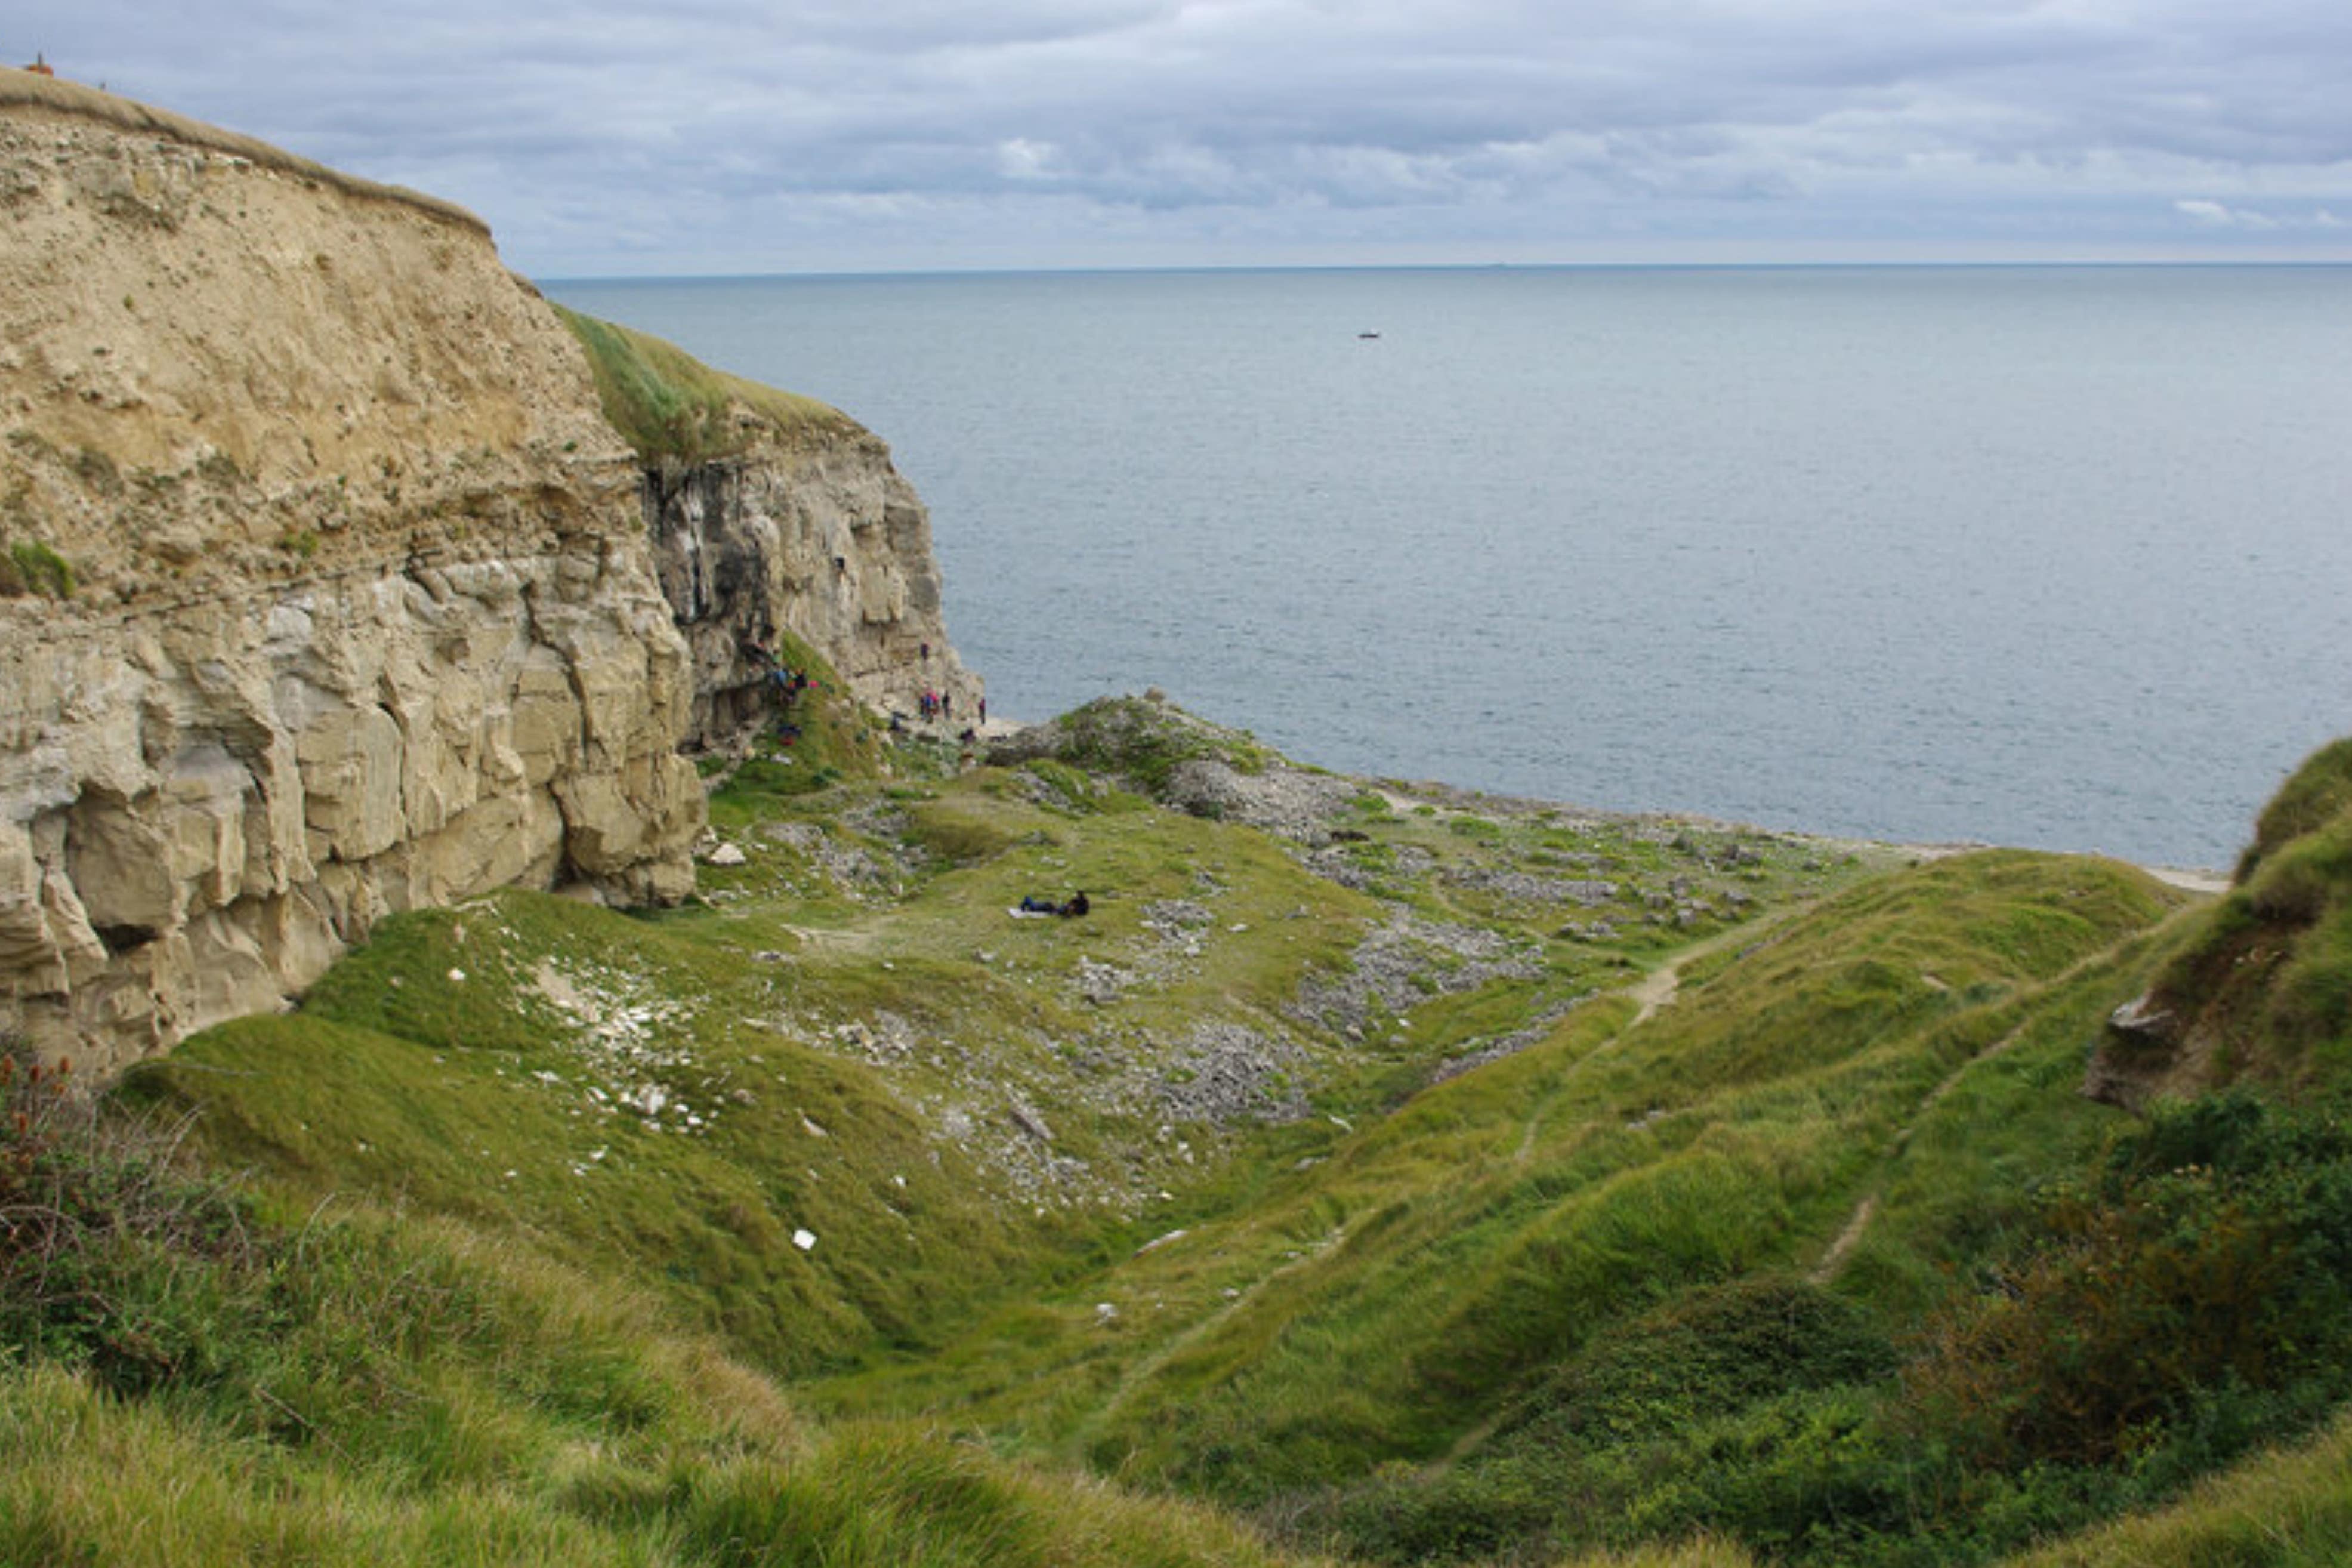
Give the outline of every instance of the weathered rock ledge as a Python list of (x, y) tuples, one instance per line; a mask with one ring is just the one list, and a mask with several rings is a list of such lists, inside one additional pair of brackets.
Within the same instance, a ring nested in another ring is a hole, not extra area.
[(586, 542), (544, 553), (385, 566), (152, 612), (0, 611), (0, 1015), (46, 1048), (112, 1067), (221, 1018), (277, 1005), (390, 911), (448, 902), (503, 884), (583, 880), (622, 901), (672, 900), (692, 889), (688, 847), (702, 814), (698, 783), (671, 749), (686, 701), (684, 658), (642, 565)]

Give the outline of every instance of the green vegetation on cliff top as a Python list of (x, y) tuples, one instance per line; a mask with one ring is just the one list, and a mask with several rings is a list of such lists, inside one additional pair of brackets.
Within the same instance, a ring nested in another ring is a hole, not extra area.
[(736, 455), (765, 433), (788, 436), (808, 430), (844, 432), (858, 428), (845, 415), (814, 399), (775, 389), (712, 369), (675, 346), (655, 337), (555, 305), (555, 310), (584, 347), (605, 416), (646, 463), (694, 463)]
[[(742, 863), (709, 866), (694, 906), (638, 917), (520, 891), (389, 921), (289, 1016), (225, 1025), (133, 1074), (97, 1119), (18, 1073), (0, 1151), (0, 1562), (1101, 1563), (1429, 1562), (1816, 1563), (2336, 1561), (2352, 1542), (2334, 1413), (2352, 1388), (2352, 1143), (2332, 1121), (2342, 1028), (2299, 1002), (2336, 948), (2344, 806), (2308, 776), (2246, 888), (2203, 904), (2113, 862), (1999, 851), (1932, 860), (1756, 831), (1319, 781), (1303, 837), (1187, 815), (1111, 780), (1167, 787), (1177, 760), (1217, 760), (1274, 794), (1305, 779), (1260, 747), (1139, 704), (1110, 704), (1066, 724), (1061, 754), (959, 773), (951, 753), (908, 741), (878, 777), (779, 750), (714, 798), (712, 824)], [(2283, 1017), (2299, 1070), (2137, 1119), (2075, 1092), (2107, 1014), (2156, 982), (2186, 988), (2251, 922), (2303, 941), (2229, 1007), (2250, 1061)], [(1021, 897), (1083, 889), (1088, 917), (1016, 919)]]

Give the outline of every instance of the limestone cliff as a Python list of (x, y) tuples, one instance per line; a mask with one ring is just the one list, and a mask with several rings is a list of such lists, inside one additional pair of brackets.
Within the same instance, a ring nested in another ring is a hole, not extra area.
[(226, 133), (69, 85), (0, 70), (0, 533), (16, 596), (0, 598), (0, 1025), (110, 1067), (225, 1016), (279, 1003), (387, 911), (457, 899), (507, 882), (583, 881), (619, 900), (670, 900), (688, 891), (702, 795), (677, 747), (694, 700), (690, 661), (651, 565), (635, 457), (602, 416), (581, 349), (544, 301), (503, 268), (480, 223), (447, 205), (347, 178)]
[(740, 738), (769, 712), (764, 651), (787, 632), (821, 653), (866, 705), (914, 714), (926, 689), (949, 696), (954, 715), (973, 715), (982, 685), (961, 662), (947, 638), (928, 512), (877, 437), (831, 406), (715, 372), (659, 339), (564, 311), (589, 353), (607, 416), (627, 435), (645, 465), (640, 497), (662, 586), (692, 651), (696, 691), (689, 744), (723, 748)]
[(956, 712), (971, 713), (982, 688), (947, 643), (927, 512), (879, 440), (862, 433), (817, 444), (765, 440), (741, 457), (646, 472), (642, 497), (664, 589), (693, 653), (696, 691), (692, 734), (698, 744), (721, 745), (761, 710), (759, 648), (782, 629), (822, 651), (862, 702), (912, 715), (926, 687), (950, 696)]

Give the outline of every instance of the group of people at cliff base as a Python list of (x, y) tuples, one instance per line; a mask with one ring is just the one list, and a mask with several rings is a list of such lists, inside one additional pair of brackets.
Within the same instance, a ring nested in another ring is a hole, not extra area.
[[(927, 688), (919, 697), (919, 711), (921, 721), (945, 722), (954, 720), (952, 694)], [(987, 721), (987, 700), (983, 697), (977, 700), (978, 724), (984, 726)], [(976, 739), (976, 730), (968, 723), (958, 738), (969, 744)]]
[(1026, 914), (1045, 914), (1070, 918), (1084, 916), (1089, 912), (1090, 901), (1083, 889), (1076, 892), (1070, 900), (1060, 903), (1034, 895), (1024, 895), (1016, 912)]

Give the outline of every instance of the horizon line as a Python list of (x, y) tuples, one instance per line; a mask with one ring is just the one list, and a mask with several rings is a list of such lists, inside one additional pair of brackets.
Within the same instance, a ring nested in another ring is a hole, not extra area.
[(2352, 268), (2352, 258), (2130, 258), (2035, 259), (1849, 259), (1838, 260), (1279, 263), (1182, 264), (1118, 266), (1037, 266), (608, 274), (527, 274), (536, 285), (857, 280), (970, 278), (1160, 276), (1179, 275), (1447, 272), (1637, 272), (2026, 270), (2221, 269), (2309, 270)]

